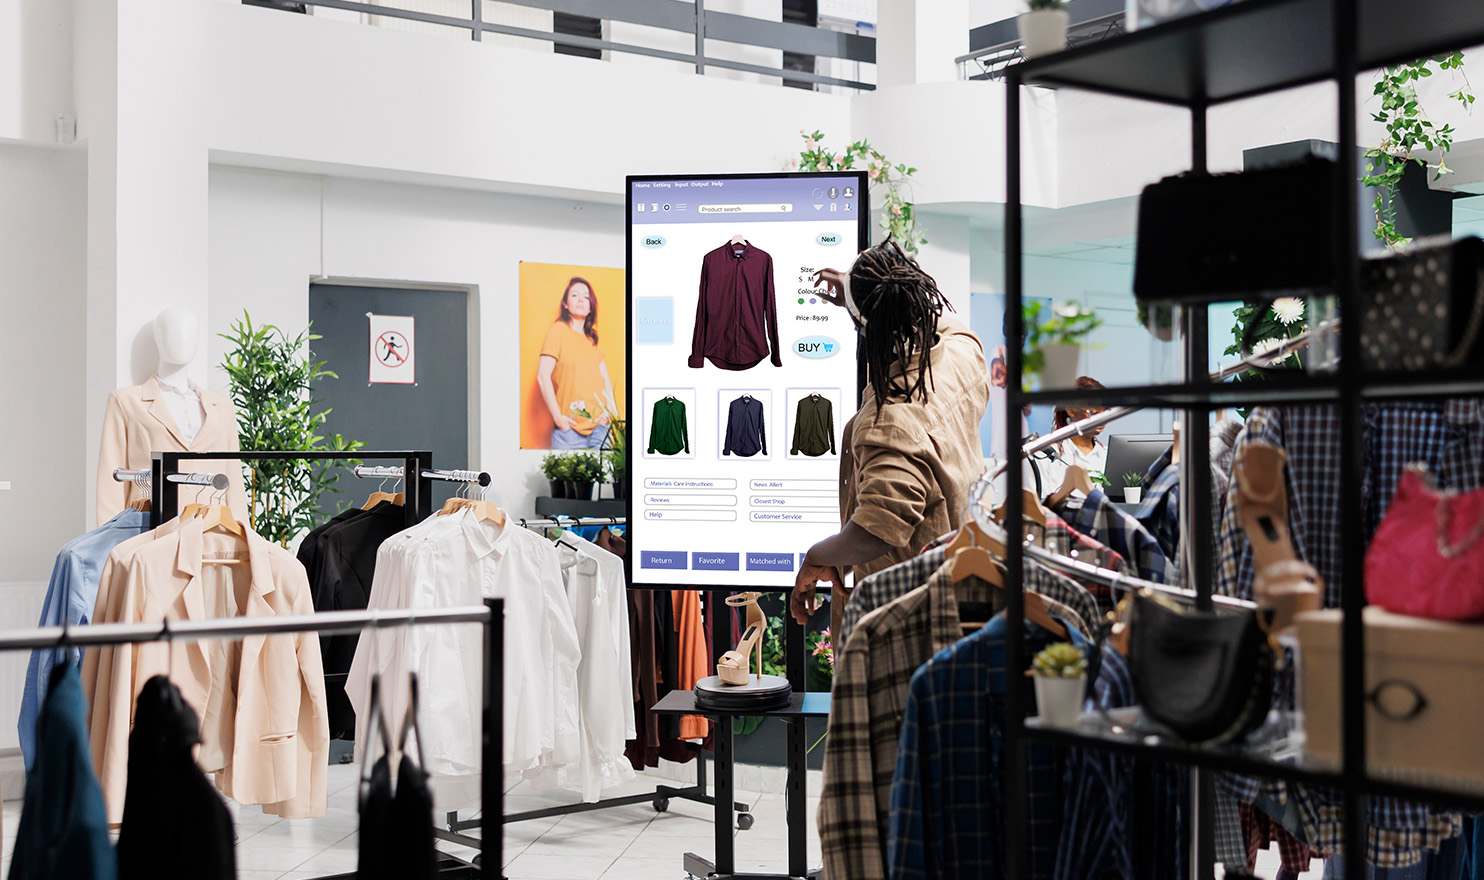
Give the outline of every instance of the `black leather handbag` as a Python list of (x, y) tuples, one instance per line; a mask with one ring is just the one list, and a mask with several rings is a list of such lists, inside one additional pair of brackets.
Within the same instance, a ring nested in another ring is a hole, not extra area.
[(1484, 363), (1484, 240), (1472, 236), (1455, 240), (1438, 236), (1418, 240), (1402, 250), (1362, 262), (1361, 277), (1362, 304), (1361, 357), (1366, 370), (1382, 372), (1412, 372), (1432, 368), (1451, 368)]
[(1135, 597), (1130, 649), (1130, 664), (1135, 694), (1146, 715), (1190, 742), (1231, 742), (1244, 737), (1262, 725), (1272, 703), (1277, 654), (1255, 611), (1233, 614), (1175, 610), (1144, 594)]
[(1188, 302), (1214, 302), (1254, 298), (1257, 294), (1327, 288), (1333, 284), (1335, 162), (1313, 156), (1293, 164), (1238, 173), (1210, 175), (1186, 172), (1144, 187), (1139, 202), (1134, 287), (1136, 298)]

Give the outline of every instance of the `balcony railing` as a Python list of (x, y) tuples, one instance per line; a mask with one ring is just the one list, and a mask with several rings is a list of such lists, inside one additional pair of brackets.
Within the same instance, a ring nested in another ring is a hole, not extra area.
[[(970, 53), (955, 58), (962, 80), (997, 80), (1004, 68), (1022, 59), (1016, 21), (1014, 17), (970, 29)], [(1096, 42), (1124, 32), (1126, 0), (1070, 0), (1066, 6), (1069, 16), (1068, 47), (1088, 42)]]
[[(390, 5), (349, 0), (303, 0), (302, 6), (359, 13), (373, 20), (392, 19), (463, 30), (475, 41), (482, 41), (488, 34), (550, 42), (561, 48), (623, 53), (681, 62), (702, 75), (709, 68), (735, 71), (780, 78), (785, 84), (800, 86), (831, 86), (870, 91), (875, 85), (861, 80), (859, 71), (854, 78), (717, 57), (707, 51), (707, 41), (783, 51), (786, 57), (808, 56), (854, 63), (875, 65), (876, 52), (874, 34), (842, 31), (708, 10), (704, 0), (508, 0), (499, 4), (599, 20), (605, 24), (619, 22), (690, 36), (685, 50), (676, 51), (674, 39), (656, 41), (670, 45), (666, 48), (486, 20), (486, 0), (459, 0), (434, 4), (415, 0), (387, 0)], [(279, 5), (281, 0), (255, 0), (264, 5)], [(457, 8), (460, 14), (447, 14)], [(870, 30), (869, 24), (857, 30)]]

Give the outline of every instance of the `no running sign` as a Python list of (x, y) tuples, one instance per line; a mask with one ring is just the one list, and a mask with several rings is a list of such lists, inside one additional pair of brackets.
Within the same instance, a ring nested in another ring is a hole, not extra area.
[(414, 318), (410, 316), (379, 315), (367, 313), (370, 328), (369, 363), (369, 382), (389, 384), (415, 384), (415, 363)]

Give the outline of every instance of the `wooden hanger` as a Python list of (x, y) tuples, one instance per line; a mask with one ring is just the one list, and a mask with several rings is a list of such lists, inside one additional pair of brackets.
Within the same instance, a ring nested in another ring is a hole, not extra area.
[(369, 510), (384, 501), (394, 501), (395, 497), (393, 494), (377, 490), (369, 495), (368, 499), (360, 510)]
[(132, 499), (127, 509), (143, 512), (147, 512), (151, 510), (151, 500), (148, 496)]
[(1026, 590), (1023, 594), (1024, 602), (1024, 616), (1027, 621), (1036, 624), (1061, 639), (1070, 639), (1069, 634), (1064, 626), (1051, 616), (1041, 595)]
[(952, 541), (948, 544), (945, 552), (948, 557), (955, 557), (958, 551), (973, 546), (977, 546), (985, 549), (998, 558), (1003, 559), (1006, 554), (1003, 544), (983, 531), (981, 527), (971, 518), (959, 531)]
[(1050, 496), (1046, 500), (1045, 505), (1050, 508), (1055, 509), (1069, 497), (1074, 490), (1080, 490), (1085, 495), (1091, 494), (1093, 488), (1088, 471), (1079, 465), (1071, 465), (1067, 469), (1060, 487)]
[(1172, 448), (1171, 461), (1172, 464), (1179, 464), (1180, 460), (1180, 435), (1181, 425), (1179, 421), (1172, 423), (1173, 444)]
[[(1023, 502), (1023, 516), (1026, 520), (1036, 522), (1044, 528), (1046, 524), (1046, 512), (1041, 504), (1040, 500), (1032, 490), (1022, 488)], [(1002, 525), (1004, 521), (1007, 503), (1003, 503), (993, 512), (993, 518)]]
[[(213, 529), (220, 529), (226, 532), (245, 539), (245, 534), (242, 526), (235, 519), (229, 507), (225, 505), (214, 505), (205, 508), (200, 514), (203, 532)], [(225, 564), (240, 564), (246, 560), (238, 558), (203, 558), (202, 563)]]

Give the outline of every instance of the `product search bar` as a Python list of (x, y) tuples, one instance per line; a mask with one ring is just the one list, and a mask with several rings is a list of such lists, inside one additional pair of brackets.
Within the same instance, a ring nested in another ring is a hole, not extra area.
[(793, 206), (788, 203), (761, 203), (753, 204), (698, 205), (698, 212), (702, 214), (717, 214), (724, 215), (754, 213), (791, 213)]

